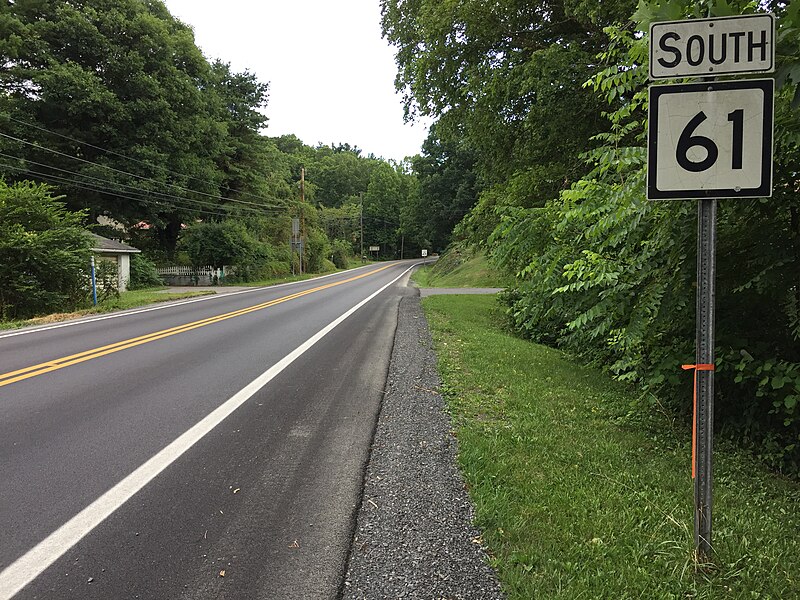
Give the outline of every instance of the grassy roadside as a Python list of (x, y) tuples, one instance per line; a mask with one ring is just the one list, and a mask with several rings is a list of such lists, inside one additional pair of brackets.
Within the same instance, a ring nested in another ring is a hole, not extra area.
[(149, 288), (140, 290), (127, 291), (122, 293), (119, 298), (111, 298), (93, 307), (69, 313), (57, 313), (27, 320), (7, 321), (0, 321), (0, 330), (7, 329), (14, 329), (29, 326), (35, 326), (64, 321), (89, 315), (129, 309), (156, 303), (214, 294), (214, 292), (204, 291), (194, 291), (174, 293), (164, 291), (164, 288)]
[(460, 462), (476, 506), (476, 519), (509, 598), (524, 600), (539, 598), (780, 598), (800, 598), (800, 485), (768, 473), (743, 454), (723, 445), (716, 446), (714, 536), (717, 565), (696, 571), (692, 556), (692, 488), (689, 473), (689, 431), (661, 416), (631, 417), (633, 394), (598, 371), (577, 364), (556, 351), (515, 338), (502, 330), (502, 313), (493, 298), (480, 296), (433, 296), (423, 303), (433, 334), (446, 396), (460, 443)]
[[(231, 283), (230, 286), (237, 286), (241, 285), (251, 287), (261, 287), (307, 280), (322, 276), (344, 271), (381, 262), (369, 260), (363, 262), (355, 258), (348, 260), (347, 269), (331, 269), (326, 271), (276, 277), (251, 282), (241, 283)], [(228, 284), (223, 284), (221, 290)]]
[(412, 278), (419, 287), (506, 287), (510, 283), (498, 270), (490, 265), (485, 255), (481, 254), (474, 254), (470, 251), (451, 250), (440, 257), (436, 263), (424, 266), (414, 271)]
[[(163, 288), (150, 288), (123, 292), (119, 298), (111, 298), (93, 307), (68, 313), (56, 313), (26, 320), (6, 321), (0, 321), (0, 330), (16, 329), (22, 327), (35, 326), (64, 321), (90, 315), (135, 308), (151, 304), (227, 292), (225, 284), (217, 286), (217, 291), (198, 290), (182, 292), (168, 292)], [(231, 284), (231, 286), (243, 285), (249, 287), (260, 287), (306, 280), (337, 272), (333, 270), (323, 273), (312, 273), (274, 278), (242, 284)], [(368, 261), (362, 262), (357, 259), (352, 259), (347, 266), (350, 270), (376, 261)]]

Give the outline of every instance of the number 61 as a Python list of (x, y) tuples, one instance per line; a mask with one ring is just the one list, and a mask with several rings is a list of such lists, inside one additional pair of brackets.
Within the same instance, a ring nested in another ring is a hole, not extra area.
[[(718, 147), (713, 140), (705, 136), (693, 134), (697, 127), (707, 119), (706, 114), (701, 110), (688, 123), (680, 135), (676, 150), (676, 159), (679, 165), (684, 169), (691, 172), (701, 172), (710, 168), (716, 163), (719, 153)], [(731, 169), (742, 169), (743, 153), (743, 141), (744, 109), (738, 109), (731, 112), (727, 115), (727, 120), (733, 124), (732, 141), (732, 150)], [(697, 146), (704, 148), (708, 154), (702, 161), (692, 161), (688, 155), (690, 149)]]

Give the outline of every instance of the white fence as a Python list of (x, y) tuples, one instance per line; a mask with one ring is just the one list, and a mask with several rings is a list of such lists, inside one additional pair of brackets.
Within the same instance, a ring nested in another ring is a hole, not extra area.
[(183, 266), (172, 266), (168, 267), (160, 267), (155, 269), (166, 285), (212, 285), (224, 281), (225, 277), (233, 273), (233, 267), (227, 266), (217, 269), (210, 266), (199, 267)]

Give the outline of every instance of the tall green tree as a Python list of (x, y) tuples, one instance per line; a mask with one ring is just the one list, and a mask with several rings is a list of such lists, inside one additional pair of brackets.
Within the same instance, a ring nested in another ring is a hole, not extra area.
[(475, 152), (469, 149), (463, 141), (459, 142), (449, 139), (439, 139), (435, 125), (422, 146), (422, 154), (411, 158), (412, 170), (418, 181), (418, 190), (410, 197), (405, 223), (414, 230), (422, 247), (441, 253), (450, 242), (454, 228), (477, 202), (480, 186), (475, 163)]
[(387, 163), (380, 163), (373, 172), (363, 201), (364, 239), (365, 246), (374, 245), (380, 246), (380, 256), (387, 258), (398, 258), (401, 240), (401, 233), (400, 210), (406, 200), (406, 189), (403, 184), (403, 176), (397, 168)]
[(4, 176), (9, 180), (35, 177), (57, 185), (71, 209), (88, 209), (92, 218), (104, 213), (129, 226), (143, 220), (154, 226), (164, 249), (173, 250), (182, 225), (199, 217), (224, 213), (222, 196), (251, 200), (258, 204), (270, 204), (273, 197), (286, 196), (285, 179), (271, 177), (278, 153), (258, 132), (266, 120), (260, 112), (267, 100), (267, 87), (248, 73), (233, 73), (225, 63), (209, 64), (195, 44), (191, 28), (172, 17), (160, 0), (122, 0), (110, 3), (99, 0), (20, 0), (0, 6), (0, 114), (5, 136), (0, 138)]
[(397, 48), (397, 86), (404, 94), (407, 114), (412, 117), (418, 114), (436, 118), (438, 139), (455, 142), (474, 154), (477, 171), (487, 188), (482, 201), (484, 219), (495, 217), (496, 205), (540, 206), (582, 175), (583, 165), (579, 155), (587, 148), (588, 139), (606, 128), (601, 113), (606, 108), (601, 99), (582, 87), (597, 65), (596, 55), (607, 43), (603, 27), (634, 11), (635, 0), (615, 0), (601, 4), (566, 0), (527, 2), (512, 0), (489, 3), (474, 0), (454, 2), (382, 0), (383, 33)]

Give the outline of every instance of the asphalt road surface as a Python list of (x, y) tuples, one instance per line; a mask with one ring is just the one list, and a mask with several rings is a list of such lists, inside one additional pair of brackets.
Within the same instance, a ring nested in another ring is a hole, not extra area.
[(370, 266), (309, 281), (189, 301), (30, 330), (0, 332), (0, 598), (149, 598), (336, 598), (340, 589), (371, 440), (384, 388), (399, 303), (412, 261)]

